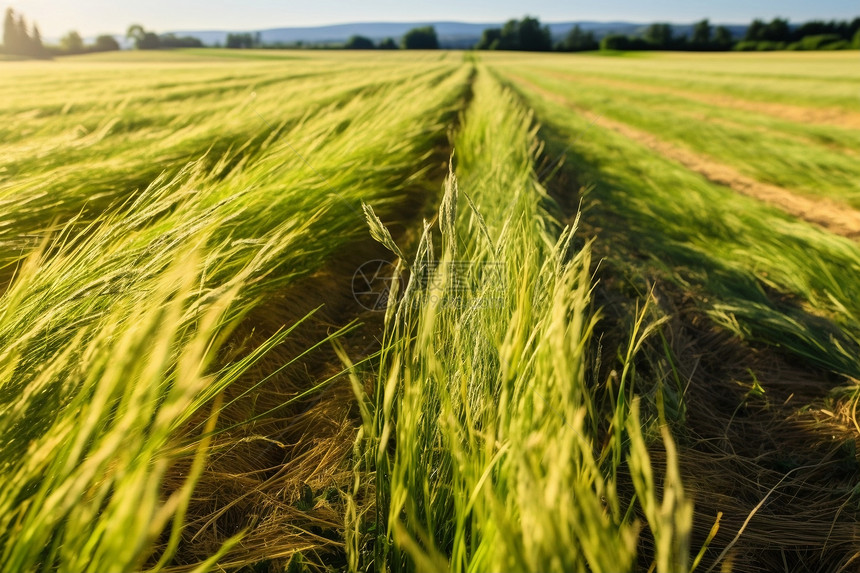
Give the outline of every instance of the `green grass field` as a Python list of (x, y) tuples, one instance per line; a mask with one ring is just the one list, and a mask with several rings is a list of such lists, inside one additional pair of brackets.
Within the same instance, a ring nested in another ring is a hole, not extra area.
[(857, 454), (860, 365), (860, 77), (854, 53), (647, 54), (642, 58), (449, 52), (232, 51), (204, 50), (94, 54), (45, 62), (0, 62), (0, 390), (0, 571), (701, 571), (849, 571), (860, 554), (860, 459)]

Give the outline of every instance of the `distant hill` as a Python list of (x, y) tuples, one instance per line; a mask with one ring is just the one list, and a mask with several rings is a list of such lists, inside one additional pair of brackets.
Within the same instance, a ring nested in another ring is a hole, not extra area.
[[(312, 27), (290, 27), (259, 30), (264, 43), (277, 43), (292, 44), (298, 42), (309, 44), (329, 44), (345, 42), (351, 35), (361, 35), (378, 42), (383, 39), (390, 38), (397, 40), (409, 30), (419, 26), (434, 26), (442, 48), (470, 48), (478, 42), (484, 29), (494, 27), (501, 27), (504, 23), (470, 23), (441, 21), (434, 22), (391, 23), (387, 22), (353, 23)], [(572, 21), (548, 24), (555, 40), (561, 39), (574, 25), (578, 25), (584, 30), (593, 31), (598, 39), (610, 33), (637, 34), (644, 30), (648, 24), (621, 22)], [(197, 37), (207, 45), (226, 42), (227, 34), (236, 31), (200, 31), (181, 30), (172, 32), (177, 35)], [(727, 25), (736, 37), (742, 37), (746, 30), (746, 25)], [(677, 34), (689, 34), (692, 29), (691, 25), (674, 25)]]

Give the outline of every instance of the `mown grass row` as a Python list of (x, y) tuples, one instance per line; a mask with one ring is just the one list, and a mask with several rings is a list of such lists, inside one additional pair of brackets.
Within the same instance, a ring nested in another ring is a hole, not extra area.
[[(401, 74), (412, 77), (391, 85), (383, 75), (376, 90), (355, 93), (312, 113), (295, 101), (290, 122), (279, 114), (281, 98), (261, 95), (258, 110), (274, 129), (255, 123), (254, 129), (266, 134), (253, 162), (241, 156), (241, 138), (234, 152), (192, 162), (176, 172), (175, 158), (155, 164), (174, 175), (158, 177), (142, 190), (117, 185), (123, 208), (56, 220), (56, 203), (88, 200), (86, 183), (44, 193), (38, 179), (4, 178), (10, 208), (0, 215), (0, 225), (10, 233), (30, 233), (42, 241), (31, 248), (3, 247), (9, 277), (0, 301), (0, 472), (4, 485), (0, 500), (0, 570), (162, 570), (187, 541), (183, 527), (190, 507), (201, 504), (194, 487), (206, 480), (212, 447), (225, 452), (255, 437), (255, 428), (278, 414), (235, 406), (236, 400), (263, 385), (295, 399), (298, 381), (282, 380), (268, 364), (286, 365), (298, 358), (295, 348), (312, 348), (321, 342), (300, 337), (288, 345), (307, 309), (277, 296), (331, 260), (340, 248), (364, 234), (361, 200), (375, 202), (387, 221), (398, 222), (423, 203), (426, 185), (421, 177), (434, 168), (435, 149), (446, 136), (447, 120), (460, 104), (469, 72), (450, 67), (444, 77), (406, 64)], [(243, 549), (221, 531), (199, 564), (186, 554), (179, 563), (210, 568), (224, 549)], [(261, 312), (283, 322), (261, 338), (248, 337), (247, 317)], [(96, 179), (102, 166), (83, 161), (71, 167), (83, 181)], [(116, 69), (108, 67), (92, 78), (107, 82)], [(211, 117), (206, 129), (217, 134), (221, 117)], [(238, 384), (227, 403), (219, 403), (221, 392)], [(128, 147), (112, 158), (115, 162), (135, 155)], [(206, 150), (187, 147), (191, 161)], [(158, 141), (143, 147), (158, 156)], [(231, 118), (238, 126), (255, 120)], [(236, 421), (236, 410), (249, 415)]]
[[(25, 82), (35, 71), (27, 68), (12, 76), (19, 91), (7, 90), (3, 115), (13, 136), (2, 146), (0, 168), (0, 204), (5, 212), (0, 228), (0, 273), (7, 273), (19, 254), (37, 246), (43, 237), (34, 231), (55, 219), (60, 223), (76, 215), (84, 224), (106, 212), (122, 208), (133, 195), (161, 175), (174, 176), (187, 162), (203, 158), (203, 167), (215, 179), (225, 177), (243, 164), (264, 156), (280, 157), (284, 172), (306, 169), (299, 174), (319, 184), (319, 179), (289, 148), (271, 149), (279, 139), (297, 143), (326, 141), (327, 132), (342, 132), (371, 107), (375, 92), (388, 93), (398, 84), (407, 92), (452, 72), (452, 65), (397, 63), (383, 67), (351, 69), (341, 64), (325, 75), (315, 64), (301, 64), (282, 71), (278, 65), (217, 67), (170, 65), (168, 59), (163, 70), (123, 63), (112, 66), (77, 62)], [(82, 89), (66, 94), (49, 89), (51, 84), (79, 71)], [(236, 90), (214, 97), (212, 92), (234, 83)], [(175, 100), (171, 92), (188, 89), (189, 84), (197, 88)], [(308, 124), (320, 126), (315, 135), (309, 132)], [(63, 108), (55, 113), (49, 111), (62, 102)], [(244, 182), (253, 181), (253, 175), (246, 173)]]
[[(500, 63), (492, 69), (515, 88), (544, 124), (540, 134), (549, 147), (548, 169), (557, 168), (552, 187), (556, 194), (583, 193), (584, 225), (605, 258), (597, 275), (602, 279), (601, 300), (607, 301), (618, 326), (634, 321), (634, 303), (656, 293), (657, 316), (667, 320), (656, 343), (647, 347), (638, 371), (662, 390), (665, 411), (679, 441), (678, 462), (690, 495), (696, 502), (693, 530), (695, 541), (708, 539), (716, 516), (723, 513), (720, 528), (703, 560), (710, 570), (733, 565), (737, 570), (766, 571), (784, 568), (786, 563), (813, 570), (845, 570), (857, 554), (854, 491), (860, 471), (856, 455), (858, 351), (860, 325), (855, 284), (860, 261), (858, 243), (832, 234), (711, 182), (644, 145), (621, 135), (531, 84), (517, 81), (521, 74)], [(577, 98), (569, 85), (563, 96)]]
[[(632, 359), (653, 328), (637, 322), (619, 356), (620, 379), (604, 383), (594, 378), (594, 329), (599, 317), (591, 302), (590, 246), (573, 244), (574, 228), (562, 227), (550, 212), (558, 212), (535, 177), (534, 162), (538, 148), (531, 116), (482, 68), (475, 83), (474, 98), (455, 142), (455, 169), (447, 181), (436, 225), (427, 224), (414, 261), (408, 263), (378, 218), (367, 208), (371, 233), (394, 252), (411, 273), (398, 303), (387, 308), (385, 343), (374, 393), (365, 395), (358, 376), (354, 380), (364, 422), (359, 438), (356, 499), (375, 494), (375, 513), (353, 514), (348, 546), (353, 570), (428, 571), (618, 571), (634, 569), (641, 517), (654, 539), (653, 564), (661, 571), (686, 571), (691, 568), (689, 530), (693, 510), (677, 475), (672, 438), (664, 428), (662, 435), (668, 457), (663, 484), (654, 478), (639, 419)], [(628, 478), (619, 486), (620, 467)], [(366, 482), (368, 474), (376, 476), (372, 487)]]
[[(599, 117), (617, 120), (736, 169), (747, 176), (813, 197), (829, 197), (853, 208), (860, 206), (860, 169), (855, 152), (860, 144), (860, 136), (855, 129), (821, 124), (800, 118), (790, 121), (761, 112), (735, 108), (729, 103), (718, 105), (685, 97), (685, 91), (648, 93), (649, 84), (632, 84), (628, 87), (601, 84), (577, 73), (577, 67), (560, 64), (538, 67), (518, 65), (513, 61), (505, 65), (505, 69), (552, 92), (564, 95), (571, 103)], [(817, 92), (826, 92), (839, 82), (835, 80), (820, 83)], [(690, 72), (689, 76), (698, 77), (706, 74)]]
[(628, 84), (638, 84), (646, 89), (654, 86), (711, 97), (723, 95), (764, 104), (782, 104), (812, 108), (834, 108), (845, 111), (856, 111), (856, 91), (860, 75), (852, 63), (856, 58), (856, 53), (847, 52), (826, 54), (821, 52), (801, 54), (772, 53), (766, 54), (637, 53), (628, 58), (529, 55), (487, 54), (487, 58), (509, 59), (511, 55), (528, 66), (544, 69), (566, 70), (582, 77), (618, 80)]
[[(579, 171), (582, 184), (598, 186), (592, 194), (593, 208), (620, 233), (607, 229), (617, 247), (644, 254), (681, 286), (702, 289), (701, 304), (716, 320), (745, 337), (782, 347), (829, 369), (856, 378), (860, 373), (855, 351), (860, 340), (860, 308), (854, 280), (860, 267), (860, 249), (855, 242), (832, 234), (717, 185), (634, 142), (601, 127), (568, 107), (547, 99), (524, 87), (523, 92), (555, 135), (561, 152), (565, 141), (573, 142), (566, 159)], [(821, 327), (830, 320), (832, 327)]]

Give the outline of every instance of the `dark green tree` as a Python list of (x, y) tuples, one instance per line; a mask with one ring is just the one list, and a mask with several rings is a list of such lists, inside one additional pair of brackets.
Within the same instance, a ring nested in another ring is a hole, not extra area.
[(734, 42), (733, 36), (730, 30), (724, 26), (718, 26), (715, 30), (713, 44), (719, 49), (725, 50), (730, 48)]
[(235, 34), (231, 33), (227, 35), (225, 42), (225, 47), (231, 49), (238, 49), (243, 47), (242, 42), (242, 36), (239, 34)]
[(381, 49), (387, 50), (398, 49), (397, 43), (391, 38), (386, 38), (381, 41), (378, 47)]
[(374, 49), (375, 46), (372, 40), (366, 37), (358, 35), (352, 35), (347, 41), (344, 45), (344, 49), (352, 49), (363, 50)]
[(227, 37), (225, 47), (235, 49), (254, 48), (257, 44), (258, 37), (256, 34), (246, 33), (236, 33), (234, 34), (228, 34)]
[(18, 29), (13, 8), (7, 8), (4, 21), (4, 49), (7, 54), (19, 55), (20, 51), (20, 41), (18, 35)]
[(703, 49), (709, 46), (711, 42), (712, 26), (711, 28), (708, 18), (694, 24), (691, 40), (692, 44), (698, 49)]
[(78, 32), (73, 30), (66, 34), (60, 41), (60, 46), (63, 51), (69, 54), (78, 54), (84, 52), (84, 43), (82, 38)]
[(647, 28), (644, 34), (644, 40), (655, 49), (669, 49), (673, 43), (673, 30), (671, 24), (665, 23), (654, 23)]
[(7, 8), (5, 15), (3, 33), (4, 50), (6, 54), (38, 58), (50, 57), (42, 43), (41, 34), (37, 25), (33, 24), (32, 34), (28, 31), (28, 26), (23, 15), (16, 15), (12, 8)]
[(848, 29), (848, 33), (852, 38), (855, 37), (858, 32), (860, 32), (860, 17), (857, 17), (849, 24)]
[(599, 45), (591, 31), (585, 32), (581, 29), (579, 25), (575, 25), (568, 33), (560, 44), (559, 48), (563, 51), (576, 52), (594, 50), (598, 49)]
[(433, 26), (428, 26), (410, 29), (403, 37), (401, 44), (404, 49), (438, 49), (439, 47), (437, 34)]
[(131, 24), (127, 30), (126, 35), (126, 39), (134, 41), (135, 47), (139, 49), (140, 44), (144, 37), (146, 32), (142, 26), (138, 24)]
[(30, 38), (26, 22), (23, 15), (19, 15), (16, 24), (16, 31), (17, 49), (19, 55), (29, 55), (31, 47), (30, 42)]
[(499, 39), (496, 49), (503, 50), (520, 50), (521, 48), (519, 40), (519, 23), (516, 19), (511, 19), (502, 27)]
[(161, 42), (159, 36), (153, 32), (146, 31), (140, 24), (133, 24), (128, 29), (126, 35), (127, 38), (133, 40), (136, 48), (142, 50), (150, 50), (159, 49), (161, 46)]
[(165, 34), (157, 37), (158, 41), (158, 47), (163, 48), (195, 48), (204, 47), (203, 42), (197, 38), (189, 36), (176, 36), (173, 34)]
[(475, 48), (479, 50), (491, 50), (498, 49), (501, 37), (502, 30), (499, 28), (490, 28), (483, 30), (481, 38)]
[(600, 43), (600, 50), (623, 51), (631, 48), (631, 41), (628, 36), (620, 34), (609, 34), (602, 39)]
[(30, 40), (31, 48), (33, 57), (42, 58), (46, 57), (47, 53), (44, 47), (42, 40), (41, 33), (39, 29), (37, 24), (34, 23), (33, 27), (32, 36)]
[(501, 29), (493, 28), (484, 30), (481, 40), (476, 47), (480, 49), (501, 50), (547, 51), (552, 50), (552, 41), (549, 27), (542, 27), (538, 19), (526, 15), (522, 20), (510, 19)]
[[(792, 33), (788, 20), (779, 18), (774, 18), (770, 23), (766, 23), (758, 19), (754, 20), (747, 29), (743, 46), (738, 46), (738, 48), (747, 49), (755, 49), (756, 42), (766, 42), (766, 44), (761, 44), (758, 49), (782, 49), (786, 43), (792, 41)], [(817, 25), (813, 24), (813, 28), (817, 28)]]
[(823, 21), (810, 21), (803, 24), (794, 30), (791, 35), (793, 40), (798, 41), (807, 36), (816, 36), (835, 33), (835, 22), (828, 23)]
[(120, 45), (114, 37), (110, 35), (99, 35), (96, 39), (95, 43), (92, 49), (97, 52), (116, 51), (120, 49)]
[(762, 20), (756, 19), (750, 24), (751, 25), (747, 28), (744, 40), (749, 41), (760, 41), (765, 39), (764, 36), (766, 25)]
[(141, 40), (137, 45), (137, 48), (143, 50), (153, 50), (161, 48), (161, 44), (159, 36), (153, 32), (145, 32)]
[(789, 22), (787, 19), (775, 18), (765, 27), (763, 40), (774, 42), (787, 42), (791, 41), (791, 32)]
[(834, 45), (841, 48), (853, 46), (853, 39), (860, 30), (860, 17), (850, 21), (808, 21), (790, 31), (790, 36), (793, 43), (789, 45), (789, 49), (834, 49)]
[(537, 18), (526, 16), (519, 22), (518, 31), (518, 37), (519, 49), (526, 51), (550, 51), (552, 47), (551, 33), (548, 27), (542, 27), (539, 20)]

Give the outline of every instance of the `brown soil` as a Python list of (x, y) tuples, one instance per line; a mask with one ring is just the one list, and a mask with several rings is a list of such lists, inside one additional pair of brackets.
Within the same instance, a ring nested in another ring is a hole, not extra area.
[[(776, 207), (793, 216), (818, 225), (835, 234), (854, 239), (860, 237), (860, 212), (835, 201), (825, 198), (810, 198), (775, 185), (761, 182), (742, 174), (732, 167), (663, 140), (649, 133), (620, 122), (601, 116), (596, 123), (650, 148), (665, 157), (682, 164), (687, 168), (700, 174), (713, 183), (728, 187), (742, 194)], [(511, 79), (546, 98), (581, 112), (587, 111), (561, 95), (544, 89), (518, 76), (510, 75)]]

